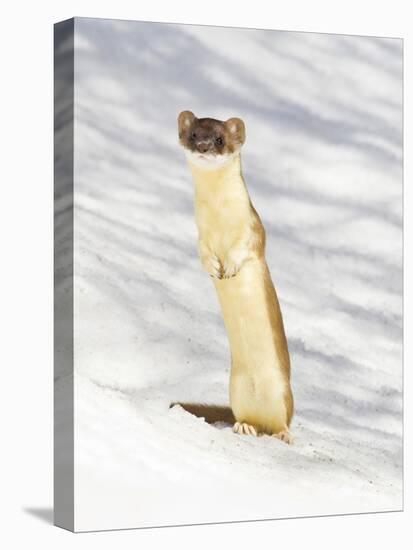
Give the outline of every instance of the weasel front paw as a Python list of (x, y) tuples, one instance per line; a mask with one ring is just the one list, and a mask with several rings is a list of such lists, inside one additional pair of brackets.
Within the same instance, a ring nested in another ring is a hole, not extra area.
[(234, 277), (238, 273), (239, 269), (239, 267), (234, 264), (231, 264), (225, 263), (223, 267), (223, 272), (222, 276), (224, 279), (228, 279)]
[(237, 248), (229, 251), (226, 256), (223, 262), (223, 278), (231, 278), (236, 276), (242, 267), (245, 262), (247, 261), (249, 256), (248, 249), (244, 248)]
[(240, 269), (242, 265), (242, 262), (237, 262), (230, 259), (228, 259), (224, 261), (222, 273), (223, 278), (228, 279), (236, 276)]
[(233, 431), (234, 433), (257, 436), (257, 432), (254, 426), (244, 423), (236, 422), (233, 427)]
[(221, 263), (217, 256), (211, 255), (202, 259), (202, 264), (204, 268), (209, 274), (212, 277), (216, 278), (221, 279), (223, 275), (223, 271)]

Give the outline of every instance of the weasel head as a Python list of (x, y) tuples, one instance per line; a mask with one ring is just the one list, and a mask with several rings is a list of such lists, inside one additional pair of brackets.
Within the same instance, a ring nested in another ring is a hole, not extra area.
[(189, 162), (200, 168), (209, 169), (216, 169), (222, 167), (238, 154), (245, 141), (245, 126), (242, 120), (238, 118), (231, 118), (225, 121), (222, 121), (210, 118), (198, 118), (190, 111), (184, 111), (179, 114), (178, 123), (179, 140), (185, 151)]

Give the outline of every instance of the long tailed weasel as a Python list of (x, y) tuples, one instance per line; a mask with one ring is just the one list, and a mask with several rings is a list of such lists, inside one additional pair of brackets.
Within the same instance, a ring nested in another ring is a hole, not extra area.
[[(213, 279), (222, 311), (231, 349), (230, 404), (235, 421), (233, 431), (240, 434), (255, 435), (264, 433), (276, 436), (288, 443), (291, 439), (289, 427), (293, 413), (293, 397), (290, 384), (290, 360), (280, 307), (265, 258), (265, 231), (261, 221), (251, 202), (241, 171), (240, 150), (245, 141), (245, 125), (239, 117), (221, 121), (209, 118), (196, 118), (191, 111), (183, 111), (178, 118), (179, 140), (185, 151), (195, 185), (195, 209), (199, 238), (199, 254), (203, 266)], [(196, 404), (183, 407), (196, 414)], [(212, 418), (220, 408), (213, 407)]]

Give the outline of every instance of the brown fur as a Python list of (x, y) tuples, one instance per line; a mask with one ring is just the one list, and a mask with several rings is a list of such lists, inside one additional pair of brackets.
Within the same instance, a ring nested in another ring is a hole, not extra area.
[(188, 111), (183, 111), (178, 118), (178, 126), (179, 138), (182, 145), (189, 150), (204, 153), (219, 155), (233, 153), (236, 148), (245, 142), (245, 127), (243, 121), (237, 118), (232, 118), (225, 121), (221, 121), (210, 118), (196, 118), (192, 112)]
[[(285, 333), (281, 310), (279, 304), (278, 298), (267, 266), (266, 264), (265, 275), (265, 282), (266, 302), (274, 339), (274, 345), (281, 359), (280, 365), (285, 378), (290, 382), (290, 360), (287, 341)], [(290, 385), (289, 383), (287, 391), (285, 396), (287, 412), (287, 426), (289, 426), (293, 415), (294, 408), (293, 397)]]

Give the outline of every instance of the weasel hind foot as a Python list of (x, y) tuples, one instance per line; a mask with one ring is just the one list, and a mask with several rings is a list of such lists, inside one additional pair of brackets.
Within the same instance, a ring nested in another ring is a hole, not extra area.
[(273, 434), (273, 436), (288, 444), (292, 444), (293, 443), (293, 439), (291, 434), (287, 427), (286, 429), (283, 430), (276, 434)]
[(233, 432), (242, 435), (242, 434), (249, 435), (257, 436), (257, 432), (254, 426), (250, 425), (246, 423), (236, 422), (233, 427)]

